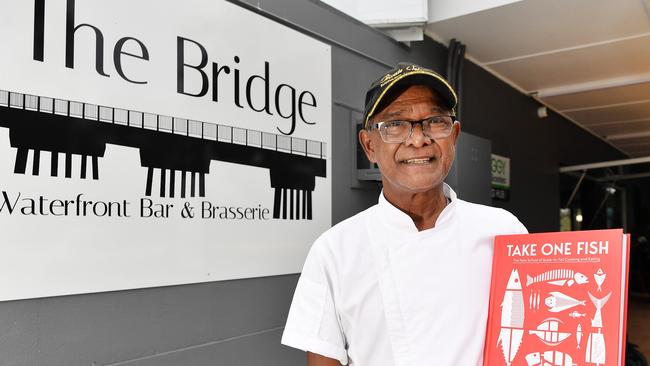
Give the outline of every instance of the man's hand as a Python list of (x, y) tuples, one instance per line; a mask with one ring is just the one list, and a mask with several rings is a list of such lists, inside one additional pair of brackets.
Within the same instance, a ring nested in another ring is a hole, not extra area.
[(307, 352), (307, 366), (341, 366), (340, 362), (338, 360), (326, 357), (319, 354), (314, 353), (310, 352)]

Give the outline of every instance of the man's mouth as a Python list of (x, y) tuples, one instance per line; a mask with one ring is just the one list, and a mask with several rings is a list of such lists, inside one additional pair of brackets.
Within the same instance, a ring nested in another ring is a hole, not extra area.
[(428, 157), (430, 158), (419, 158), (407, 159), (402, 161), (403, 164), (415, 165), (422, 164), (427, 164), (433, 161), (435, 159), (432, 157)]

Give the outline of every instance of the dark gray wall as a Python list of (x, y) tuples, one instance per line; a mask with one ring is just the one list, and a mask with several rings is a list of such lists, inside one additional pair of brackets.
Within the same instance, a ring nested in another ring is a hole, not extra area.
[[(304, 365), (304, 354), (279, 345), (280, 336), (297, 279), (296, 275), (253, 279), (0, 303), (0, 364), (8, 366), (90, 366), (111, 365), (148, 366), (249, 365)], [(531, 230), (553, 230), (557, 228), (558, 192), (558, 163), (570, 164), (622, 157), (616, 151), (556, 115), (543, 120), (536, 119), (536, 103), (470, 63), (464, 69), (463, 130), (491, 140), (494, 153), (512, 158), (512, 201), (500, 205), (516, 213)], [(232, 1), (333, 45), (333, 81), (333, 221), (338, 222), (376, 202), (378, 186), (374, 184), (361, 184), (354, 179), (355, 138), (350, 125), (360, 118), (365, 88), (380, 73), (399, 61), (410, 60), (440, 71), (445, 71), (446, 48), (432, 41), (418, 42), (406, 47), (318, 2), (305, 0), (262, 0), (241, 2)]]
[(495, 201), (494, 205), (507, 209), (518, 216), (530, 231), (550, 231), (559, 229), (559, 214), (560, 202), (559, 185), (560, 179), (558, 170), (559, 166), (627, 158), (622, 153), (569, 121), (550, 111), (547, 118), (540, 119), (537, 115), (537, 110), (540, 105), (533, 99), (520, 93), (474, 64), (466, 62), (463, 89), (463, 130), (491, 140), (493, 153), (511, 158), (511, 183), (510, 202)]
[(128, 365), (132, 366), (165, 365), (191, 366), (196, 365), (282, 365), (300, 364), (303, 356), (279, 345), (281, 331), (296, 281), (296, 276), (279, 276), (250, 280), (156, 288), (140, 290), (6, 302), (0, 304), (0, 366), (21, 366)]

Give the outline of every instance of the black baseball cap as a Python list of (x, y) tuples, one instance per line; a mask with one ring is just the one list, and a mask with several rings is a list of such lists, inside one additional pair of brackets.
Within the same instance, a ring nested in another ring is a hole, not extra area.
[(439, 94), (442, 99), (447, 103), (448, 108), (454, 112), (458, 102), (457, 95), (447, 80), (442, 76), (434, 71), (422, 67), (412, 63), (402, 62), (397, 64), (395, 68), (389, 71), (377, 80), (371, 84), (366, 96), (364, 115), (364, 128), (367, 128), (369, 119), (376, 113), (381, 111), (378, 107), (385, 100), (387, 100), (392, 91), (403, 90), (402, 87), (413, 85), (425, 85), (430, 87)]

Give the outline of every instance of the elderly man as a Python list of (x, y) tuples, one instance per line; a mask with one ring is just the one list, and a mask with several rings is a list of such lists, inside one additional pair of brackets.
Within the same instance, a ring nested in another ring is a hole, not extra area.
[(359, 134), (359, 140), (369, 160), (378, 164), (382, 176), (383, 190), (376, 205), (338, 224), (323, 234), (312, 246), (298, 283), (281, 343), (308, 351), (308, 366), (352, 365), (365, 366), (481, 366), (487, 315), (494, 235), (524, 233), (527, 229), (508, 211), (463, 201), (443, 182), (453, 162), (461, 124), (455, 118), (457, 96), (446, 80), (435, 72), (412, 64), (400, 63), (392, 70), (372, 84), (367, 94), (364, 117), (365, 127)]

